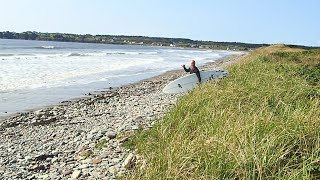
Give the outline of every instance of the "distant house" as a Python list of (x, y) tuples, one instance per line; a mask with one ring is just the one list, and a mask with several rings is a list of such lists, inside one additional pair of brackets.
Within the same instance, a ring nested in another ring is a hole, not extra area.
[(211, 47), (207, 45), (200, 45), (199, 48), (204, 49), (209, 49)]

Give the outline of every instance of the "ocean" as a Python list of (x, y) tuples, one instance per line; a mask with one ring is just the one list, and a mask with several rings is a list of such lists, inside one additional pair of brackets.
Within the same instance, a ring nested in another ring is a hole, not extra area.
[(223, 51), (188, 49), (161, 47), (136, 46), (122, 45), (91, 44), (85, 43), (56, 42), (0, 39), (0, 116), (8, 115), (16, 112), (23, 112), (31, 109), (58, 103), (62, 101), (69, 100), (73, 98), (83, 97), (86, 93), (105, 90), (135, 82), (158, 75), (170, 70), (181, 68), (181, 64), (189, 64), (191, 59), (195, 59), (198, 66), (224, 57), (233, 52)]

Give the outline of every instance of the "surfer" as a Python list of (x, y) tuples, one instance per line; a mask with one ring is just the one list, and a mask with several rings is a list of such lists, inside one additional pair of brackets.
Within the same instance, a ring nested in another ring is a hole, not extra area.
[(195, 66), (195, 60), (192, 60), (189, 68), (188, 69), (184, 66), (186, 65), (182, 65), (182, 66), (186, 72), (190, 72), (190, 74), (196, 73), (199, 83), (201, 83), (201, 78), (199, 69)]

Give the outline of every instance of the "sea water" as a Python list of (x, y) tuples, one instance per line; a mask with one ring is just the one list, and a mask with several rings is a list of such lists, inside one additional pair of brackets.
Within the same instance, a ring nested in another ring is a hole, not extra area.
[(109, 89), (109, 87), (117, 87), (161, 74), (169, 70), (178, 69), (184, 64), (189, 63), (191, 59), (195, 59), (198, 66), (219, 59), (231, 53), (224, 51), (203, 50), (138, 46), (77, 43), (18, 40), (8, 40), (0, 39), (0, 116), (6, 115), (16, 112), (22, 112), (26, 110), (57, 103), (66, 100), (83, 96), (85, 93)]

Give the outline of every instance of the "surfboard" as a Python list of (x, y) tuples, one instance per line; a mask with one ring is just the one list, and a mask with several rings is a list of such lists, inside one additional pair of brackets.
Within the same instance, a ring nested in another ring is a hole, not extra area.
[[(169, 94), (183, 93), (191, 90), (196, 87), (199, 82), (198, 83), (198, 79), (195, 73), (194, 74), (190, 74), (186, 76), (179, 78), (171, 82), (164, 87), (163, 92)], [(200, 71), (201, 80), (202, 82), (200, 83), (204, 83), (210, 80), (220, 78), (226, 77), (228, 74), (228, 72), (224, 70), (215, 70), (211, 71)]]

